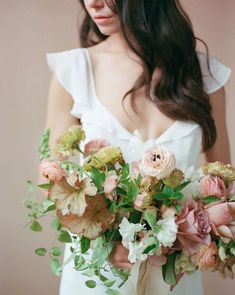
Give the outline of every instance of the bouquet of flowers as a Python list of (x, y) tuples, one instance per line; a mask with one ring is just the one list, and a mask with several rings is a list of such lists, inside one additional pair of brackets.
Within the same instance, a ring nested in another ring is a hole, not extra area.
[[(220, 162), (208, 163), (197, 170), (185, 173), (176, 167), (176, 159), (174, 153), (162, 146), (156, 146), (148, 149), (140, 160), (130, 163), (126, 163), (119, 147), (113, 146), (101, 139), (93, 140), (85, 144), (83, 151), (80, 146), (86, 135), (80, 126), (76, 125), (69, 128), (59, 139), (54, 149), (50, 150), (48, 146), (49, 136), (49, 129), (44, 132), (39, 150), (41, 159), (40, 172), (48, 181), (37, 186), (47, 191), (47, 198), (40, 203), (32, 197), (33, 185), (29, 180), (29, 196), (24, 202), (25, 206), (30, 210), (29, 214), (32, 231), (42, 231), (40, 220), (43, 216), (53, 214), (52, 227), (57, 233), (57, 241), (71, 243), (71, 257), (62, 263), (58, 258), (62, 252), (60, 247), (54, 246), (50, 249), (39, 248), (34, 251), (42, 257), (48, 253), (51, 258), (51, 269), (57, 275), (61, 275), (62, 267), (67, 263), (73, 260), (75, 269), (88, 277), (86, 284), (89, 288), (95, 288), (97, 282), (91, 278), (95, 275), (107, 289), (107, 294), (120, 294), (114, 288), (116, 281), (107, 278), (106, 274), (109, 270), (122, 281), (118, 287), (125, 283), (130, 274), (127, 270), (118, 269), (108, 262), (108, 258), (113, 248), (115, 241), (120, 241), (129, 251), (128, 259), (132, 263), (149, 260), (152, 265), (161, 265), (164, 282), (174, 287), (177, 283), (177, 278), (186, 273), (190, 274), (197, 270), (219, 271), (224, 277), (234, 277), (235, 273), (235, 168)], [(85, 161), (80, 165), (73, 157), (81, 153)], [(87, 258), (88, 251), (92, 251), (91, 258)]]

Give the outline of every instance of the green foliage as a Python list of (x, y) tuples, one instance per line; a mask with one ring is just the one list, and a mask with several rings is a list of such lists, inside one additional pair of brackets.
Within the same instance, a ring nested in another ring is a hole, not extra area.
[(177, 252), (174, 252), (174, 253), (167, 255), (167, 262), (162, 267), (162, 272), (164, 281), (172, 286), (175, 286), (176, 284), (175, 264), (175, 260), (176, 258)]
[(105, 173), (101, 172), (95, 167), (92, 166), (91, 169), (91, 178), (96, 186), (99, 187), (102, 185), (103, 185), (103, 184), (105, 180)]
[(124, 182), (122, 181), (129, 179), (129, 164), (127, 163), (125, 163), (122, 167), (120, 174), (120, 182)]
[(141, 212), (137, 210), (133, 210), (132, 214), (131, 215), (130, 222), (136, 224), (140, 222), (142, 216), (142, 212)]
[(93, 280), (89, 280), (85, 282), (86, 286), (90, 288), (95, 288), (96, 286), (96, 282)]
[(53, 219), (51, 223), (51, 227), (54, 229), (59, 230), (63, 227), (62, 226), (58, 218), (57, 217)]
[(211, 203), (220, 201), (220, 198), (216, 196), (206, 196), (208, 197), (203, 198), (203, 202), (206, 204), (210, 204)]
[(158, 241), (156, 237), (150, 237), (149, 240), (150, 245), (147, 247), (145, 249), (143, 253), (144, 254), (153, 254), (158, 250), (160, 246), (160, 242)]
[(81, 255), (76, 255), (74, 259), (74, 265), (76, 270), (78, 270), (84, 265), (85, 261), (84, 257)]
[(154, 215), (147, 211), (145, 211), (144, 214), (144, 218), (148, 223), (151, 228), (154, 228), (155, 227), (157, 222), (156, 221), (156, 217)]
[(49, 141), (50, 133), (50, 129), (48, 128), (49, 129), (45, 129), (41, 137), (41, 139), (38, 151), (39, 151), (40, 159), (41, 162), (44, 159), (46, 159), (50, 157), (51, 153), (51, 151), (49, 147)]
[(34, 252), (39, 256), (45, 256), (47, 253), (47, 249), (45, 248), (37, 248)]
[(39, 232), (43, 230), (42, 226), (41, 225), (38, 221), (34, 220), (34, 222), (33, 220), (30, 227), (32, 231)]
[(50, 267), (52, 272), (57, 276), (60, 276), (62, 271), (61, 268), (61, 267), (60, 263), (58, 259), (52, 259), (50, 263)]
[(83, 254), (87, 252), (90, 247), (90, 240), (87, 238), (83, 236), (80, 240), (81, 252)]
[(92, 261), (96, 266), (97, 267), (101, 267), (104, 263), (111, 252), (113, 248), (113, 244), (110, 242), (106, 242), (104, 236), (99, 236), (101, 237), (96, 238), (92, 257)]
[(107, 295), (120, 295), (122, 294), (118, 291), (114, 289), (107, 289), (106, 292)]
[(59, 247), (55, 247), (57, 246), (53, 247), (52, 247), (50, 251), (50, 252), (52, 255), (58, 257), (56, 256), (61, 256), (62, 252), (62, 249)]
[(41, 204), (43, 213), (48, 213), (46, 212), (54, 211), (55, 209), (55, 203), (52, 201), (48, 199), (46, 200), (44, 200)]
[(191, 181), (188, 181), (184, 182), (177, 187), (175, 189), (176, 192), (178, 192), (184, 189)]
[(66, 243), (72, 243), (72, 239), (70, 235), (67, 231), (61, 230), (59, 234), (57, 240), (58, 238), (58, 241)]
[(50, 183), (39, 184), (38, 187), (46, 190), (50, 189), (53, 185), (53, 183), (49, 182)]

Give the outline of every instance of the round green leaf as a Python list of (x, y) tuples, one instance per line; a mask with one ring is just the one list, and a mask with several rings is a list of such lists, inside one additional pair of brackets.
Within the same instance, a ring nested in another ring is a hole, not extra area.
[(51, 249), (50, 253), (54, 256), (60, 256), (62, 253), (62, 249), (59, 247), (55, 247), (51, 248)]
[(30, 227), (33, 231), (38, 232), (43, 230), (43, 229), (39, 222), (37, 221), (33, 221)]
[(35, 251), (36, 254), (40, 256), (45, 256), (47, 252), (47, 249), (43, 248), (37, 248)]
[(89, 280), (85, 282), (86, 286), (90, 288), (95, 288), (96, 286), (96, 282), (93, 280)]

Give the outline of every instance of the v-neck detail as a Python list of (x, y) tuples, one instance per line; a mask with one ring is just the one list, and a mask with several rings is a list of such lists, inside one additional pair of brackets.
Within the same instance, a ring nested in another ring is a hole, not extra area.
[(141, 140), (142, 142), (147, 144), (148, 143), (153, 141), (157, 141), (161, 139), (167, 135), (170, 131), (180, 123), (180, 121), (176, 120), (160, 135), (156, 138), (150, 138), (146, 140), (143, 140), (141, 135), (138, 129), (136, 129), (132, 132), (130, 131), (125, 127), (123, 125), (107, 108), (101, 101), (97, 96), (95, 79), (93, 67), (90, 54), (87, 48), (82, 48), (84, 51), (86, 55), (89, 69), (89, 78), (90, 76), (92, 90), (95, 100), (102, 109), (111, 117), (112, 121), (116, 124), (118, 128), (125, 132), (130, 139), (135, 136), (138, 136)]

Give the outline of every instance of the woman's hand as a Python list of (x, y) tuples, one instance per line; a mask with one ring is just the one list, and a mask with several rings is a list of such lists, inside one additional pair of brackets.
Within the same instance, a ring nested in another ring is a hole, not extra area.
[(114, 242), (114, 247), (110, 255), (109, 256), (108, 261), (116, 267), (120, 269), (126, 269), (129, 271), (131, 271), (133, 265), (128, 259), (129, 250), (124, 247), (121, 242), (117, 241)]

